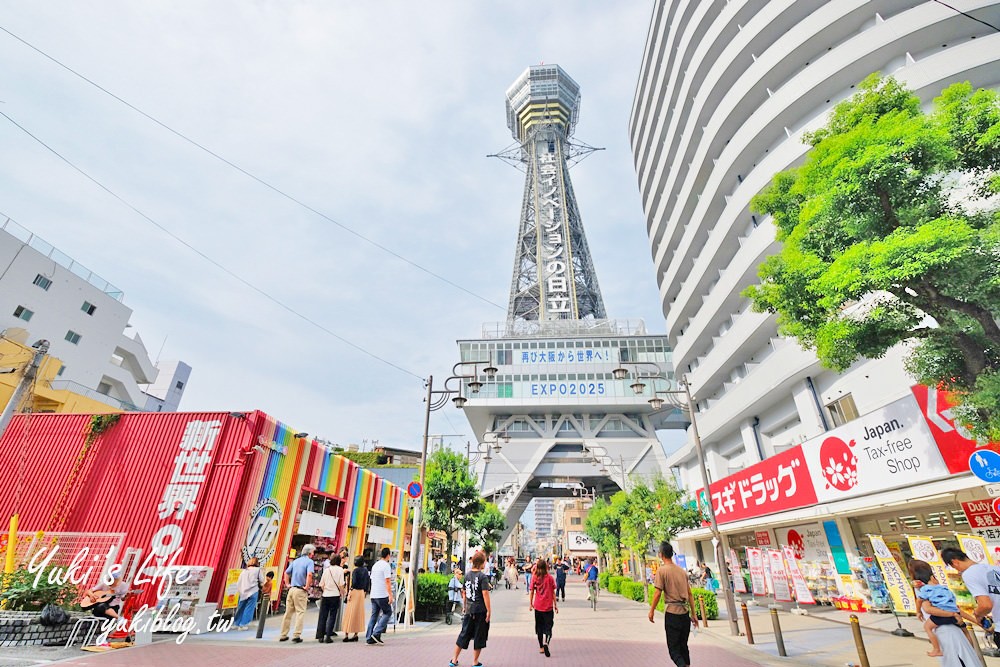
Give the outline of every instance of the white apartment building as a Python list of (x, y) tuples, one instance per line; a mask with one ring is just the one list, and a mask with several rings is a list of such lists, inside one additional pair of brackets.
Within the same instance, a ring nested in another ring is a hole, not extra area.
[[(811, 535), (818, 561), (835, 559), (839, 575), (845, 575), (847, 559), (869, 549), (866, 534), (927, 534), (941, 540), (970, 526), (960, 501), (977, 499), (980, 484), (968, 474), (939, 474), (942, 462), (929, 426), (918, 434), (924, 467), (918, 479), (880, 475), (880, 484), (858, 486), (834, 500), (815, 459), (807, 475), (818, 476), (814, 497), (750, 511), (742, 491), (758, 496), (756, 470), (764, 482), (775, 481), (776, 461), (804, 474), (814, 451), (845, 429), (856, 429), (889, 410), (920, 418), (913, 390), (901, 363), (906, 351), (894, 349), (882, 359), (859, 363), (841, 375), (821, 367), (813, 353), (778, 335), (774, 316), (752, 312), (741, 292), (756, 281), (759, 264), (778, 249), (771, 220), (750, 212), (750, 199), (768, 185), (773, 174), (802, 162), (807, 149), (800, 136), (823, 125), (832, 107), (851, 95), (857, 83), (876, 70), (897, 77), (928, 103), (952, 82), (969, 81), (976, 87), (1000, 86), (1000, 33), (937, 2), (918, 0), (732, 0), (725, 2), (662, 0), (655, 2), (629, 125), (630, 137), (675, 373), (688, 376), (697, 402), (697, 418), (713, 489), (736, 491), (736, 510), (719, 517), (729, 545), (743, 561), (742, 546), (778, 546), (791, 535)], [(685, 487), (694, 493), (703, 487), (691, 440), (669, 459)], [(684, 533), (679, 545), (688, 558), (714, 559), (707, 529)], [(1000, 1), (954, 0), (954, 7), (997, 26), (1000, 21)], [(722, 494), (714, 499), (724, 511), (733, 496)]]
[(40, 339), (50, 340), (50, 354), (64, 363), (52, 388), (70, 390), (102, 401), (113, 407), (128, 410), (144, 410), (150, 398), (139, 385), (151, 385), (156, 392), (151, 410), (176, 411), (191, 368), (182, 363), (172, 365), (168, 372), (173, 379), (171, 385), (161, 389), (157, 383), (158, 371), (138, 333), (126, 334), (132, 310), (123, 304), (123, 292), (11, 219), (2, 215), (0, 219), (0, 329), (31, 344)]

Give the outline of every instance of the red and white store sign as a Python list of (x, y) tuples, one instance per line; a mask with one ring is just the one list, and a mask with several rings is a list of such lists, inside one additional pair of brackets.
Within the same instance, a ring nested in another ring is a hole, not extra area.
[[(829, 502), (908, 486), (946, 477), (952, 474), (922, 415), (915, 396), (907, 396), (885, 406), (712, 484), (711, 497), (717, 520), (721, 524), (799, 508), (822, 502)], [(765, 545), (758, 535), (758, 546)], [(966, 453), (964, 470), (968, 470)], [(704, 494), (698, 490), (699, 500)]]
[[(956, 424), (952, 416), (951, 409), (954, 404), (950, 392), (942, 391), (935, 388), (916, 384), (911, 389), (927, 426), (933, 437), (948, 469), (952, 473), (961, 473), (969, 470), (968, 462), (971, 453), (980, 446), (968, 437), (968, 433), (963, 426)], [(1000, 452), (1000, 444), (992, 443), (988, 447)]]
[(995, 512), (991, 501), (987, 500), (978, 501), (962, 502), (961, 505), (972, 529), (986, 529), (988, 528), (1000, 529), (1000, 517)]
[(808, 441), (802, 446), (815, 487), (817, 499), (823, 503), (921, 483), (951, 474), (920, 415), (919, 408), (913, 396), (907, 396)]
[[(717, 521), (723, 523), (760, 516), (817, 503), (816, 494), (806, 466), (801, 447), (797, 446), (767, 459), (711, 485), (711, 498)], [(701, 489), (696, 497), (703, 498)]]
[(755, 539), (757, 546), (771, 546), (770, 534), (765, 530), (761, 531), (755, 531)]

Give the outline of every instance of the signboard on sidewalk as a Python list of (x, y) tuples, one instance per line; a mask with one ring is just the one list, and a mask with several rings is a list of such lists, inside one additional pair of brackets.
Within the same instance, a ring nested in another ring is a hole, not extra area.
[(947, 577), (944, 564), (941, 559), (938, 551), (930, 537), (912, 536), (908, 536), (907, 538), (913, 558), (917, 560), (922, 560), (928, 563), (932, 569), (937, 580), (941, 584), (947, 585)]
[(766, 589), (764, 573), (764, 562), (762, 550), (758, 548), (746, 547), (748, 566), (750, 572), (752, 593), (756, 596), (762, 596), (766, 595)]
[(769, 549), (766, 551), (770, 570), (775, 602), (791, 602), (792, 600), (788, 578), (786, 573), (782, 551), (774, 549)]
[(747, 593), (746, 583), (743, 576), (741, 564), (735, 549), (730, 548), (730, 563), (734, 588), (735, 592), (743, 593)]
[(222, 609), (238, 608), (239, 596), (238, 582), (242, 569), (229, 569), (227, 574), (226, 585), (223, 600)]
[(993, 560), (985, 540), (980, 536), (964, 534), (956, 534), (956, 538), (962, 550), (969, 558), (977, 563), (984, 562), (993, 566)]
[(896, 611), (907, 613), (916, 613), (917, 609), (914, 594), (907, 577), (882, 537), (875, 535), (869, 535), (875, 556), (882, 573), (886, 586)]
[(795, 593), (795, 598), (798, 603), (803, 604), (815, 604), (816, 602), (798, 566), (797, 559), (799, 557), (791, 546), (783, 546), (782, 550)]

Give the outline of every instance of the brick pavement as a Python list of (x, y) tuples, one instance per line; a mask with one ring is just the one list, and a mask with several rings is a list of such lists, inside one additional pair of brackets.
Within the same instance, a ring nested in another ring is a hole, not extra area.
[[(653, 625), (648, 622), (642, 605), (605, 593), (601, 598), (596, 613), (589, 608), (584, 585), (573, 582), (568, 587), (569, 599), (561, 605), (555, 624), (551, 659), (539, 654), (533, 632), (533, 622), (524, 591), (497, 591), (494, 595), (494, 616), (489, 644), (481, 656), (486, 667), (520, 667), (526, 665), (609, 667), (642, 664), (669, 665), (661, 621)], [(308, 665), (312, 667), (359, 664), (402, 665), (409, 667), (443, 667), (448, 664), (459, 625), (446, 626), (442, 623), (419, 631), (385, 635), (386, 646), (368, 646), (363, 643), (320, 645), (310, 640), (298, 645), (271, 640), (235, 639), (226, 641), (207, 637), (193, 637), (180, 646), (169, 642), (93, 655), (84, 655), (59, 664), (83, 667), (165, 667), (210, 665), (214, 667), (270, 667)], [(749, 660), (750, 651), (701, 632), (692, 641), (692, 661), (696, 666), (749, 667), (773, 662), (766, 656)], [(461, 663), (465, 667), (471, 665), (471, 650), (463, 653)], [(312, 636), (307, 621), (305, 637)]]

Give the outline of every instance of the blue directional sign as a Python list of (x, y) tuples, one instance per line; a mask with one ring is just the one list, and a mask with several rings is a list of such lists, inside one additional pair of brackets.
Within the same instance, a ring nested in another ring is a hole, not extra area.
[(987, 483), (995, 483), (1000, 482), (1000, 453), (987, 449), (978, 449), (971, 454), (969, 460), (969, 467), (971, 472), (977, 477)]
[(416, 481), (412, 481), (407, 487), (407, 493), (410, 498), (416, 499), (420, 497), (422, 493), (422, 485)]

